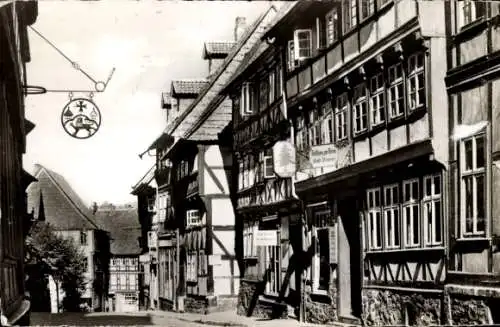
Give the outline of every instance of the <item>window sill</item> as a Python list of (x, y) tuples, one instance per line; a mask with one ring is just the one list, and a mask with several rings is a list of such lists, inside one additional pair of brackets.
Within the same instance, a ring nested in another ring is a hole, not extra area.
[(392, 253), (414, 252), (423, 251), (444, 251), (446, 247), (440, 246), (437, 246), (433, 247), (415, 247), (399, 249), (395, 249), (375, 250), (370, 250), (365, 252), (366, 254), (371, 255), (381, 254)]
[(476, 235), (473, 235), (469, 236), (463, 236), (459, 237), (454, 241), (462, 243), (465, 242), (488, 242), (492, 239), (491, 238), (484, 236)]

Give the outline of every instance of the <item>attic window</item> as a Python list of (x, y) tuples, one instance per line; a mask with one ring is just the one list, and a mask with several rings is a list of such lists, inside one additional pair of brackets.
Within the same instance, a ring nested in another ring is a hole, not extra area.
[(309, 29), (302, 29), (294, 31), (294, 50), (295, 60), (303, 60), (311, 57), (312, 51), (312, 31)]

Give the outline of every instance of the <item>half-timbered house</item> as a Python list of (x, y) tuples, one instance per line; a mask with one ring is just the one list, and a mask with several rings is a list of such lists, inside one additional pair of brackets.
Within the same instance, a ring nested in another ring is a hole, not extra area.
[(208, 84), (202, 91), (199, 96), (177, 119), (167, 126), (166, 133), (175, 137), (175, 143), (168, 150), (164, 158), (170, 160), (172, 167), (172, 201), (179, 234), (179, 258), (178, 262), (179, 268), (177, 291), (179, 303), (178, 309), (204, 313), (210, 311), (234, 308), (236, 304), (239, 284), (239, 270), (235, 255), (236, 236), (234, 229), (235, 219), (231, 196), (232, 157), (231, 150), (231, 136), (227, 129), (222, 132), (231, 119), (231, 100), (220, 92), (236, 71), (247, 53), (260, 38), (277, 11), (271, 7), (244, 31), (242, 27), (243, 18), (237, 17), (235, 28), (235, 44), (215, 70), (211, 70)]
[[(492, 1), (454, 1), (449, 3), (451, 16), (451, 36), (449, 40), (449, 70), (446, 77), (446, 84), (448, 88), (450, 108), (450, 194), (448, 198), (449, 224), (446, 230), (449, 234), (450, 243), (446, 292), (447, 301), (450, 305), (447, 311), (447, 323), (459, 325), (476, 324), (500, 324), (500, 316), (498, 311), (500, 300), (500, 258), (498, 252), (500, 241), (500, 198), (496, 192), (500, 192), (500, 96), (500, 4)], [(447, 128), (442, 123), (439, 128)]]
[[(265, 36), (280, 52), (279, 57), (283, 63), (287, 110), (298, 162), (295, 177), (295, 191), (303, 202), (305, 222), (304, 249), (299, 257), (303, 260), (301, 316), (307, 321), (322, 323), (339, 321), (369, 325), (380, 325), (440, 323), (443, 309), (443, 286), (445, 278), (447, 209), (448, 151), (448, 116), (444, 79), (446, 72), (446, 45), (445, 2), (396, 0), (347, 0), (343, 1), (300, 1)], [(245, 102), (239, 108), (248, 108)]]
[(24, 102), (27, 78), (26, 73), (26, 63), (30, 61), (30, 53), (27, 27), (35, 22), (38, 14), (38, 5), (36, 1), (2, 1), (0, 6), (0, 148), (2, 153), (0, 161), (0, 203), (1, 217), (0, 228), (1, 232), (0, 241), (0, 310), (1, 324), (14, 324), (29, 325), (30, 304), (29, 297), (25, 296), (25, 275), (23, 267), (24, 257), (24, 239), (29, 229), (30, 217), (27, 213), (25, 188), (34, 179), (23, 170), (23, 162), (22, 157), (26, 150), (26, 136), (35, 125), (25, 119), (25, 107)]

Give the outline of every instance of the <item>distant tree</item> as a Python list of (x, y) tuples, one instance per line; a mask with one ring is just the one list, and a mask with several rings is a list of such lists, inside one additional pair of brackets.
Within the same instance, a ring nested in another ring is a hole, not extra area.
[(42, 222), (38, 222), (32, 226), (26, 240), (26, 248), (25, 267), (28, 278), (27, 287), (30, 293), (36, 292), (37, 284), (40, 280), (46, 281), (50, 275), (64, 292), (64, 297), (62, 300), (62, 306), (64, 311), (80, 311), (81, 297), (85, 289), (85, 258), (73, 242), (55, 234), (49, 224)]

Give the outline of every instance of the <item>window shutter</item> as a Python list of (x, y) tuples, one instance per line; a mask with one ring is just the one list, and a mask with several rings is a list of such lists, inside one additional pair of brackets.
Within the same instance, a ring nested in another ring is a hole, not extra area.
[(326, 46), (326, 35), (325, 22), (323, 18), (316, 18), (316, 35), (317, 41), (316, 39), (318, 49), (321, 49)]
[(329, 250), (330, 264), (337, 264), (337, 225), (336, 223), (333, 227), (329, 227)]

